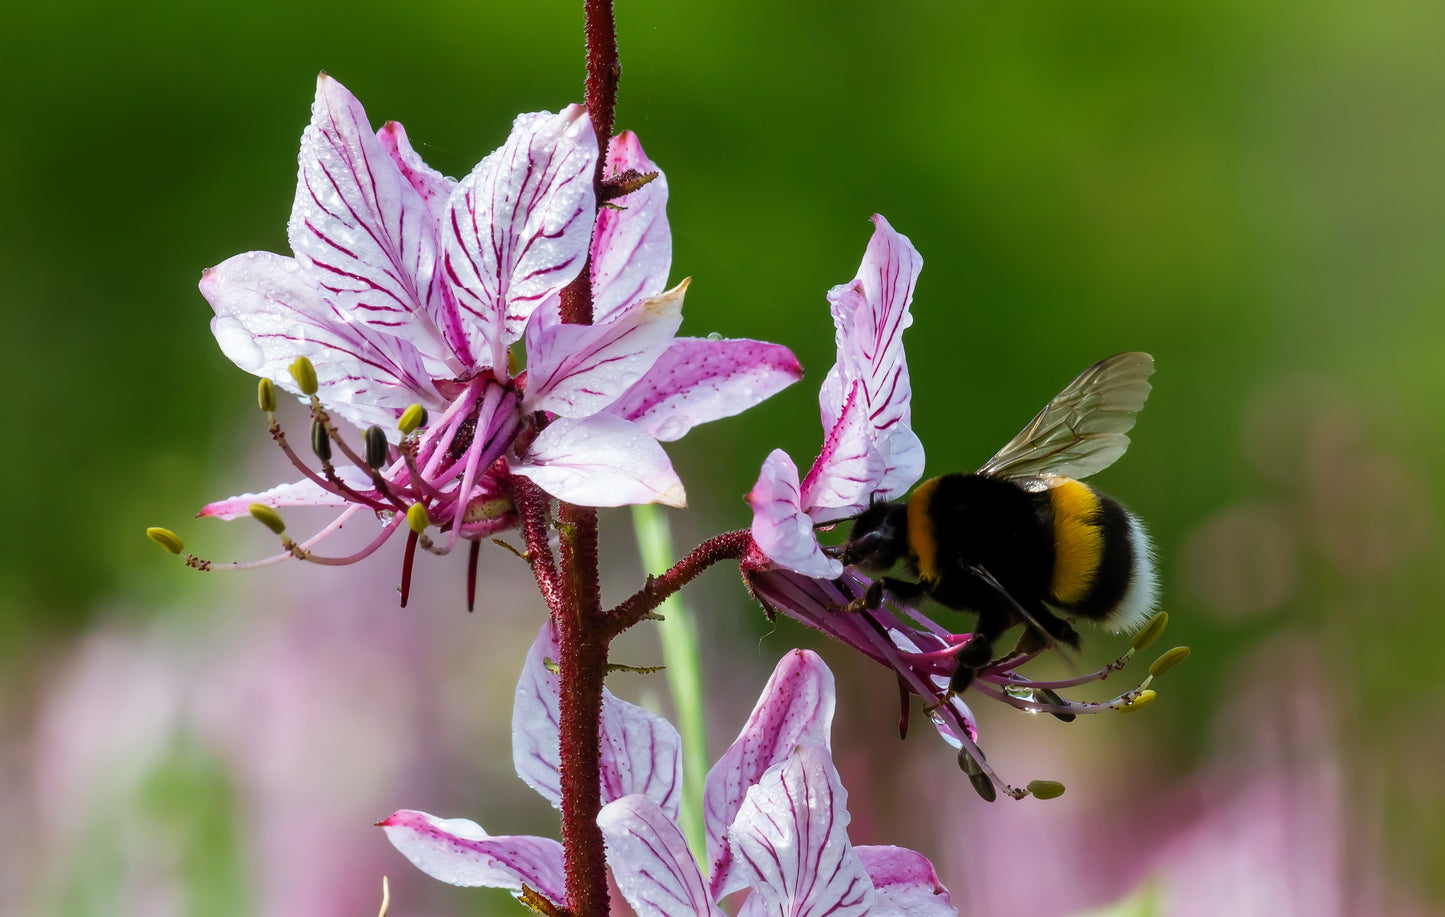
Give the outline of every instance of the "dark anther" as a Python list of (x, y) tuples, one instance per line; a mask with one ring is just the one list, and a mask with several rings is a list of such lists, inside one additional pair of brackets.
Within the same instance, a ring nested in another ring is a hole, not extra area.
[(378, 425), (372, 425), (364, 433), (365, 451), (365, 459), (369, 467), (375, 470), (381, 470), (388, 462), (388, 444), (385, 432)]
[(324, 462), (330, 462), (332, 456), (331, 443), (325, 424), (318, 420), (313, 419), (311, 430), (311, 444), (314, 452), (319, 459)]

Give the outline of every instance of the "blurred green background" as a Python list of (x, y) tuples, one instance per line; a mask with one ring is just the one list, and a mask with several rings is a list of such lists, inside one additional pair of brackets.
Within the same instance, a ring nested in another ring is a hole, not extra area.
[[(650, 0), (618, 8), (623, 74), (617, 126), (636, 130), (670, 181), (675, 277), (692, 276), (685, 333), (759, 337), (790, 345), (810, 372), (806, 381), (744, 417), (697, 431), (671, 450), (694, 506), (674, 523), (688, 539), (747, 524), (746, 493), (766, 452), (781, 445), (804, 467), (819, 446), (815, 392), (833, 357), (825, 290), (854, 276), (876, 210), (912, 239), (925, 258), (908, 344), (916, 420), (932, 474), (979, 465), (1082, 367), (1116, 351), (1150, 350), (1160, 370), (1128, 456), (1098, 480), (1150, 522), (1160, 549), (1172, 639), (1196, 650), (1148, 719), (1130, 720), (1126, 750), (1146, 748), (1153, 778), (1186, 775), (1231, 751), (1228, 705), (1319, 719), (1341, 788), (1342, 860), (1422, 913), (1445, 901), (1441, 704), (1442, 500), (1433, 474), (1445, 463), (1445, 180), (1444, 6), (1431, 0), (979, 3), (739, 2), (706, 6)], [(56, 677), (92, 632), (141, 629), (177, 614), (215, 620), (240, 588), (262, 609), (284, 600), (258, 572), (241, 581), (191, 575), (140, 537), (145, 525), (170, 524), (201, 554), (254, 556), (262, 548), (220, 524), (186, 521), (204, 501), (272, 483), (251, 379), (225, 361), (208, 333), (209, 309), (195, 289), (201, 270), (243, 250), (287, 251), (285, 227), (316, 71), (326, 69), (362, 99), (374, 124), (399, 119), (428, 163), (458, 177), (504, 139), (514, 114), (581, 100), (581, 4), (374, 3), (108, 4), (63, 0), (9, 9), (1, 34), (0, 296), (10, 329), (3, 367), (16, 423), (0, 476), (12, 532), (0, 557), (0, 698), (11, 818), (44, 811), (35, 734)], [(808, 638), (786, 623), (770, 630), (727, 576), (706, 579), (708, 626), (750, 661), (708, 661), (718, 685)], [(267, 881), (245, 871), (226, 817), (217, 816), (213, 856), (172, 864), (199, 887), (178, 912), (250, 912), (242, 888)], [(862, 667), (844, 686), (844, 703), (873, 704), (850, 725), (862, 746), (891, 728), (891, 680)], [(213, 767), (168, 759), (162, 810), (233, 793)], [(44, 913), (107, 912), (86, 893), (54, 891), (89, 874), (63, 867), (47, 893), (17, 900)], [(1113, 725), (1079, 725), (1047, 754), (1108, 756)], [(1069, 776), (1068, 757), (1035, 765), (1005, 741), (991, 748), (1018, 776)], [(437, 610), (408, 620), (475, 636), (486, 625)], [(938, 743), (911, 741), (910, 754), (948, 775), (953, 763)], [(959, 903), (985, 880), (939, 864)], [(433, 809), (462, 815), (471, 797), (433, 799)], [(865, 839), (913, 844), (940, 859), (923, 835)], [(468, 767), (476, 749), (457, 742), (453, 769)], [(928, 837), (969, 859), (940, 828)], [(849, 764), (859, 782), (890, 775)], [(474, 908), (449, 892), (435, 908)], [(388, 810), (358, 813), (357, 831)], [(762, 675), (735, 688), (751, 699)], [(604, 520), (625, 534), (625, 513)]]

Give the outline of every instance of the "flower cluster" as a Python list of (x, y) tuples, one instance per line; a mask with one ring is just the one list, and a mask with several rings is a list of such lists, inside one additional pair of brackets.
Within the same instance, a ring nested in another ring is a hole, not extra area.
[[(852, 845), (848, 837), (847, 794), (831, 761), (830, 735), (835, 702), (833, 676), (815, 653), (793, 650), (780, 661), (742, 731), (705, 778), (706, 873), (694, 859), (678, 826), (681, 786), (680, 739), (669, 722), (642, 708), (604, 694), (601, 780), (604, 806), (597, 819), (608, 844), (608, 865), (627, 902), (643, 917), (721, 916), (718, 902), (732, 893), (749, 890), (739, 914), (922, 915), (952, 915), (957, 913), (927, 858), (909, 849)], [(490, 835), (474, 822), (403, 810), (380, 822), (391, 842), (421, 870), (450, 884), (506, 888), (524, 895), (524, 886), (554, 904), (564, 902), (562, 846), (550, 838)], [(513, 754), (518, 776), (555, 806), (559, 805), (558, 677), (546, 664), (557, 652), (552, 623), (546, 623), (530, 651), (517, 689), (513, 712)]]
[[(405, 582), (416, 543), (439, 554), (517, 524), (518, 478), (561, 501), (587, 506), (685, 502), (685, 491), (660, 443), (678, 439), (697, 424), (739, 413), (800, 378), (802, 369), (787, 348), (759, 341), (677, 337), (687, 280), (667, 290), (671, 259), (666, 180), (629, 131), (610, 140), (604, 165), (609, 201), (598, 202), (593, 179), (600, 150), (589, 118), (579, 106), (519, 116), (506, 142), (458, 183), (425, 165), (395, 121), (373, 131), (358, 100), (323, 73), (301, 148), (297, 191), (288, 228), (294, 258), (259, 251), (238, 255), (205, 272), (200, 289), (214, 309), (213, 331), (222, 349), (238, 366), (262, 378), (262, 408), (274, 412), (273, 384), (298, 394), (311, 408), (318, 471), (299, 459), (272, 414), (271, 432), (305, 477), (299, 481), (209, 504), (200, 515), (228, 519), (252, 513), (282, 531), (276, 507), (323, 506), (342, 510), (329, 526), (261, 563), (293, 557), (324, 563), (349, 563), (369, 555), (405, 523), (412, 530)], [(322, 557), (314, 548), (356, 513), (375, 513), (382, 531), (358, 552), (344, 557)], [(590, 271), (592, 324), (568, 324), (563, 292), (583, 271)], [(360, 447), (347, 444), (334, 415), (364, 431)], [(333, 465), (333, 446), (350, 462)], [(433, 542), (429, 526), (446, 536)]]

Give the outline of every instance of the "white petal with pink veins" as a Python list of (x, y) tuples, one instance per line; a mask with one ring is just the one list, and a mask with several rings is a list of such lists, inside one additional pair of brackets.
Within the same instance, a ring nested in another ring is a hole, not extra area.
[(404, 128), (400, 123), (392, 121), (386, 123), (377, 133), (377, 139), (406, 179), (422, 198), (439, 228), (445, 214), (449, 198), (457, 183), (426, 164), (410, 143)]
[(421, 871), (443, 882), (457, 886), (502, 888), (520, 892), (523, 883), (559, 904), (565, 901), (565, 881), (562, 844), (552, 839), (528, 836), (489, 836), (477, 823), (464, 819), (441, 819), (420, 811), (400, 810), (380, 823), (389, 841)]
[(461, 313), (461, 329), (447, 329), (447, 334), (462, 332), (479, 364), (505, 371), (504, 348), (519, 338), (532, 311), (581, 273), (587, 255), (595, 208), (593, 178), (598, 149), (589, 118), (580, 106), (573, 105), (556, 115), (544, 112), (519, 116), (506, 143), (479, 163), (452, 194), (443, 226), (443, 276)]
[(407, 342), (349, 321), (333, 306), (323, 302), (305, 271), (292, 259), (265, 252), (239, 254), (204, 273), (199, 288), (216, 312), (211, 328), (224, 353), (244, 370), (270, 379), (287, 390), (298, 393), (288, 367), (297, 356), (307, 356), (316, 368), (323, 403), (360, 427), (376, 424), (392, 428), (401, 411), (416, 401), (434, 409), (444, 404), (431, 383), (420, 353)]
[(597, 821), (607, 843), (607, 862), (621, 892), (638, 917), (722, 917), (723, 913), (711, 899), (705, 882), (675, 821), (675, 816), (668, 816), (651, 800), (642, 796), (629, 796), (606, 805), (600, 812)]
[(689, 280), (685, 280), (672, 290), (637, 302), (592, 325), (563, 324), (558, 316), (559, 300), (552, 300), (534, 315), (527, 332), (528, 383), (524, 411), (544, 410), (565, 417), (582, 417), (604, 409), (646, 374), (667, 348), (681, 322), (681, 309)]
[(855, 850), (874, 884), (875, 898), (872, 917), (951, 917), (958, 914), (958, 909), (952, 905), (950, 892), (939, 882), (936, 872), (928, 859), (915, 851), (895, 846), (855, 846)]
[(436, 266), (438, 225), (431, 209), (372, 131), (360, 102), (337, 81), (322, 73), (318, 81), (311, 122), (302, 135), (297, 192), (287, 232), (294, 252), (324, 296), (348, 320), (410, 341), (435, 361), (452, 358), (434, 323), (433, 274)]
[(804, 511), (796, 466), (783, 450), (775, 450), (765, 459), (757, 483), (747, 496), (754, 513), (750, 534), (759, 549), (774, 563), (805, 575), (821, 578), (832, 578), (842, 574), (843, 564), (825, 555), (816, 537), (813, 519)]
[(772, 396), (801, 378), (804, 371), (792, 353), (781, 345), (743, 339), (722, 339), (676, 338), (646, 374), (608, 408), (608, 412), (636, 422), (660, 441), (671, 442), (680, 438), (697, 425), (737, 414)]
[[(282, 484), (259, 493), (247, 493), (208, 504), (199, 512), (199, 516), (229, 520), (249, 515), (249, 505), (257, 503), (273, 507), (318, 507), (345, 506), (350, 502), (348, 498), (332, 493), (308, 478), (292, 483)], [(372, 486), (371, 478), (366, 472), (351, 466), (338, 466), (336, 470), (338, 477), (346, 486), (358, 491), (369, 491)]]
[(537, 437), (523, 461), (512, 469), (514, 473), (528, 478), (557, 499), (584, 506), (604, 507), (656, 503), (680, 508), (686, 505), (685, 491), (664, 450), (653, 437), (637, 425), (606, 413), (582, 418), (559, 418), (547, 426)]
[(860, 383), (854, 383), (837, 421), (826, 433), (823, 448), (802, 483), (801, 504), (815, 522), (830, 522), (855, 516), (870, 505), (875, 487), (883, 475), (884, 457), (880, 452), (862, 395)]
[(627, 130), (610, 141), (604, 169), (605, 176), (611, 177), (631, 169), (643, 174), (657, 170), (657, 177), (639, 189), (612, 201), (598, 213), (592, 244), (592, 269), (594, 321), (601, 321), (616, 310), (666, 289), (672, 255), (672, 243), (666, 212), (668, 189), (666, 178), (646, 156), (635, 134)]
[(746, 876), (759, 903), (747, 913), (794, 917), (863, 917), (871, 912), (875, 898), (872, 882), (848, 840), (846, 828), (850, 818), (846, 808), (847, 796), (827, 750), (819, 746), (802, 746), (788, 760), (768, 771), (748, 793), (729, 832), (738, 870)]

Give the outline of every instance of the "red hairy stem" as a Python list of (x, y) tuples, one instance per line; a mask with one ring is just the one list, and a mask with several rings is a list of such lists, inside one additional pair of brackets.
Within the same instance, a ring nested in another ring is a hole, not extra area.
[(663, 574), (649, 578), (645, 586), (606, 614), (608, 639), (636, 624), (708, 568), (722, 561), (741, 559), (747, 551), (752, 538), (748, 529), (721, 534), (703, 542)]
[(526, 559), (532, 567), (535, 579), (552, 615), (556, 617), (564, 606), (562, 581), (549, 543), (550, 523), (550, 498), (529, 480), (518, 476), (509, 479), (507, 483), (508, 492), (520, 517)]

